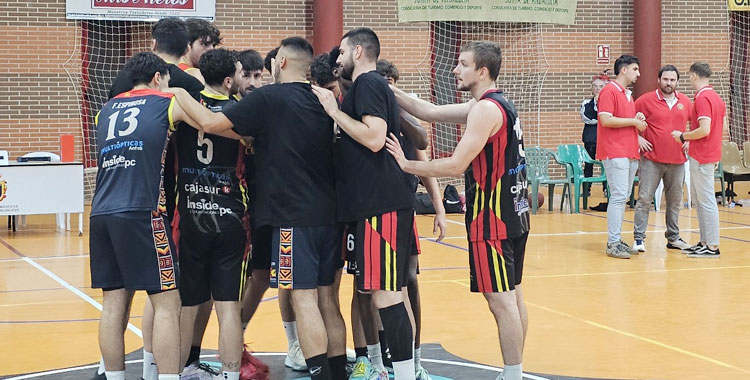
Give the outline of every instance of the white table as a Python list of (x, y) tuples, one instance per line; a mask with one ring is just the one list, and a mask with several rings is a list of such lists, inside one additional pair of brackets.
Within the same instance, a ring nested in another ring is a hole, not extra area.
[(0, 166), (0, 215), (7, 215), (12, 217), (13, 226), (15, 230), (15, 216), (21, 215), (46, 214), (58, 214), (57, 222), (59, 227), (66, 228), (60, 214), (67, 214), (67, 230), (70, 230), (70, 218), (69, 213), (79, 213), (78, 231), (81, 236), (83, 231), (84, 194), (83, 185), (83, 163), (37, 162), (12, 162), (6, 166)]

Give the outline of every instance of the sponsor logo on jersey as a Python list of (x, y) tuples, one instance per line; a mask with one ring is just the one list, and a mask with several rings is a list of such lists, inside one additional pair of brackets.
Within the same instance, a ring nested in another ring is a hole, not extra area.
[(134, 140), (132, 141), (122, 141), (106, 146), (101, 149), (100, 154), (104, 155), (104, 154), (113, 150), (119, 150), (125, 148), (131, 151), (139, 151), (143, 150), (144, 143), (141, 141)]
[(222, 192), (224, 188), (220, 188), (212, 186), (201, 185), (201, 184), (190, 183), (184, 185), (184, 191), (193, 194), (208, 194), (215, 195), (219, 194), (220, 189)]
[(204, 214), (224, 216), (222, 215), (233, 214), (233, 211), (229, 208), (222, 207), (217, 203), (208, 201), (202, 198), (198, 201), (187, 201), (187, 208), (191, 210), (195, 210)]
[(103, 160), (102, 165), (101, 163), (101, 168), (109, 170), (120, 167), (125, 168), (132, 167), (136, 166), (136, 159), (129, 159), (124, 156), (119, 155), (115, 155), (110, 158)]

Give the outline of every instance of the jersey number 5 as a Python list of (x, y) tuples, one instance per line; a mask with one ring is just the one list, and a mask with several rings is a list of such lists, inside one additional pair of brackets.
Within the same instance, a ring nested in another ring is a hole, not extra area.
[[(128, 124), (126, 129), (117, 131), (119, 137), (123, 137), (132, 134), (136, 130), (138, 123), (136, 116), (140, 113), (140, 109), (136, 108), (129, 108), (124, 111), (125, 117), (123, 121)], [(115, 139), (115, 130), (120, 111), (117, 111), (109, 116), (109, 122), (106, 140)]]
[[(213, 157), (213, 143), (208, 137), (204, 137), (204, 131), (199, 129), (197, 143), (199, 148), (196, 153), (199, 161), (204, 164), (208, 166), (211, 162)], [(205, 145), (205, 151), (203, 148)]]

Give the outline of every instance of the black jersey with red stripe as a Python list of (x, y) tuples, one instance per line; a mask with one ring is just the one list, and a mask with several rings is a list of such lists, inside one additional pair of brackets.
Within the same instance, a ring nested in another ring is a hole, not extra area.
[(96, 189), (92, 202), (91, 216), (137, 211), (158, 211), (166, 214), (163, 180), (164, 163), (169, 135), (174, 129), (172, 110), (174, 103), (173, 95), (148, 88), (127, 91), (118, 95), (107, 102), (96, 117), (98, 160), (98, 169), (96, 181)]
[(469, 241), (500, 240), (520, 236), (529, 230), (529, 209), (526, 165), (521, 126), (515, 106), (498, 90), (489, 90), (479, 99), (494, 102), (503, 114), (503, 123), (497, 133), (490, 137), (479, 155), (472, 161), (471, 168), (466, 174), (467, 192), (467, 202), (466, 223)]
[[(177, 134), (178, 178), (178, 219), (180, 227), (187, 225), (202, 232), (216, 232), (237, 231), (245, 228), (243, 219), (247, 206), (247, 189), (244, 178), (244, 146), (237, 140), (206, 133), (201, 130), (187, 127), (180, 128)], [(228, 96), (212, 94), (203, 89), (201, 93), (201, 103), (214, 112), (221, 112), (237, 102)]]

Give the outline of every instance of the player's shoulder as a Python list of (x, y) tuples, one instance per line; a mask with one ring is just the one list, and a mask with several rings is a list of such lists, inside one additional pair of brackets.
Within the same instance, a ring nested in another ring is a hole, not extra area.
[(373, 70), (365, 73), (360, 74), (354, 82), (359, 86), (376, 87), (389, 88), (388, 83), (384, 77)]
[(506, 112), (504, 108), (501, 103), (494, 99), (487, 97), (477, 101), (475, 105), (471, 107), (469, 113), (469, 117), (490, 118), (504, 118)]

